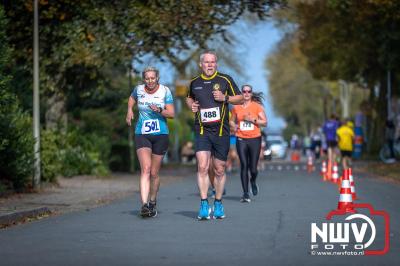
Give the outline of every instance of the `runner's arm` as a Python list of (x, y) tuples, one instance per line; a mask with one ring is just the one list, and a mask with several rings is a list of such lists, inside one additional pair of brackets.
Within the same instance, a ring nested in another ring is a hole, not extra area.
[(192, 104), (194, 103), (194, 99), (188, 96), (187, 98), (186, 96), (186, 103), (189, 109), (191, 110), (192, 108)]
[(133, 107), (136, 103), (135, 99), (131, 96), (130, 96), (128, 100), (128, 106), (126, 118), (126, 124), (127, 122), (128, 126), (131, 126), (131, 122), (133, 119), (134, 118)]
[(165, 117), (168, 118), (174, 118), (175, 113), (174, 106), (173, 104), (166, 104), (164, 109), (161, 110), (160, 114)]
[(236, 114), (237, 113), (233, 112), (232, 111), (231, 116), (229, 120), (230, 129), (232, 132), (236, 132), (236, 123), (237, 117), (236, 119)]
[(189, 109), (194, 113), (198, 112), (199, 108), (199, 106), (198, 102), (194, 100), (194, 99), (189, 96), (186, 99), (186, 103)]
[(229, 96), (228, 103), (235, 105), (242, 104), (243, 102), (243, 95), (239, 94), (240, 95)]
[(264, 110), (260, 112), (259, 112), (258, 116), (255, 120), (255, 123), (259, 126), (266, 127), (267, 125), (267, 118), (265, 113)]

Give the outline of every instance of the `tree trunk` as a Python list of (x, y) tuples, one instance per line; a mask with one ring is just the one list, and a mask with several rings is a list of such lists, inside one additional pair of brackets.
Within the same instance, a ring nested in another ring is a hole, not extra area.
[(66, 130), (67, 126), (67, 117), (65, 105), (65, 100), (66, 102), (65, 96), (62, 92), (56, 91), (47, 99), (47, 109), (45, 115), (45, 121), (46, 129), (55, 129)]
[[(370, 117), (371, 121), (370, 125), (371, 125), (369, 129), (367, 150), (369, 154), (378, 154), (380, 149), (385, 141), (384, 137), (385, 129), (385, 124), (387, 116), (387, 102), (386, 98), (387, 94), (387, 81), (385, 78), (381, 78), (379, 85), (379, 93), (378, 97), (371, 96), (369, 101), (373, 100), (372, 104), (373, 108), (372, 113)], [(371, 95), (374, 95), (373, 91)], [(370, 88), (373, 90), (375, 88)]]
[(342, 112), (342, 119), (349, 118), (350, 116), (350, 106), (352, 90), (352, 84), (348, 83), (344, 81), (342, 81), (338, 84), (340, 84), (340, 100)]

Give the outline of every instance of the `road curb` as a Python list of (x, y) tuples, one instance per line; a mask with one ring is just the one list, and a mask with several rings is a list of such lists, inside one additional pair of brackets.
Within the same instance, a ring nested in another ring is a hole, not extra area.
[(0, 229), (8, 226), (14, 224), (25, 221), (26, 219), (30, 219), (35, 218), (39, 216), (50, 214), (52, 211), (47, 207), (40, 207), (42, 208), (37, 208), (29, 210), (21, 211), (16, 212), (0, 216)]

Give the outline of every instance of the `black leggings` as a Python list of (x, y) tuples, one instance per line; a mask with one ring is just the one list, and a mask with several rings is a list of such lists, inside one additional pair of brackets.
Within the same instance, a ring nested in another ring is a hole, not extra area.
[(252, 181), (256, 180), (258, 172), (257, 167), (260, 154), (261, 144), (261, 136), (256, 138), (237, 138), (236, 146), (241, 165), (241, 179), (243, 191), (244, 193), (248, 193), (249, 181), (249, 177), (248, 173), (250, 172)]

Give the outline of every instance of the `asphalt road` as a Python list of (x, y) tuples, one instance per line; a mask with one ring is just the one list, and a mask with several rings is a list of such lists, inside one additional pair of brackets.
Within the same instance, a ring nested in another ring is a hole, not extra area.
[[(400, 257), (400, 214), (399, 210), (400, 194), (400, 185), (356, 175), (356, 187), (360, 202), (372, 204), (376, 210), (384, 210), (390, 214), (390, 251), (382, 256), (323, 256), (311, 255), (311, 222), (319, 223), (326, 222), (325, 217), (328, 212), (336, 208), (339, 196), (337, 188), (332, 184), (323, 182), (317, 173), (309, 174), (304, 171), (282, 166), (283, 171), (267, 169), (259, 174), (260, 194), (249, 204), (239, 202), (241, 191), (238, 173), (230, 175), (224, 202), (227, 217), (223, 220), (197, 221), (196, 217), (199, 205), (195, 173), (185, 179), (161, 188), (158, 204), (159, 215), (152, 219), (142, 219), (138, 217), (139, 199), (137, 195), (110, 205), (101, 207), (88, 211), (71, 213), (5, 229), (0, 231), (0, 265), (205, 265), (352, 265), (399, 265)], [(383, 246), (383, 227), (378, 221), (375, 247), (379, 248)]]

